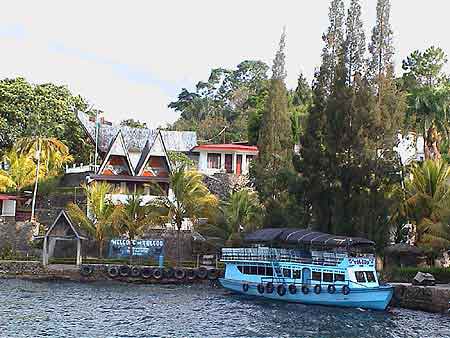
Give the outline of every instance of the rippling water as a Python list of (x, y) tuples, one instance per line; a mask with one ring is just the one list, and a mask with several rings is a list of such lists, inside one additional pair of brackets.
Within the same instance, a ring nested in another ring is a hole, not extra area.
[(415, 337), (426, 338), (450, 337), (450, 317), (400, 309), (394, 309), (393, 313), (376, 312), (302, 305), (252, 299), (242, 296), (229, 294), (223, 290), (206, 286), (175, 286), (135, 285), (107, 283), (82, 284), (67, 282), (34, 282), (18, 280), (0, 280), (0, 337), (9, 337), (200, 337), (359, 337)]

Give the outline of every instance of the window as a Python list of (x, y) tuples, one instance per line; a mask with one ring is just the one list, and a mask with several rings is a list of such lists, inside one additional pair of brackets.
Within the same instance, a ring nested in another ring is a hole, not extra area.
[(300, 279), (301, 277), (301, 270), (294, 270), (292, 271), (293, 273), (293, 278), (296, 279)]
[(244, 268), (244, 274), (250, 274), (250, 266), (245, 265)]
[(250, 266), (250, 274), (252, 275), (256, 275), (257, 273), (257, 266)]
[(361, 283), (365, 283), (366, 281), (365, 276), (363, 271), (356, 271), (355, 274), (357, 282)]
[(367, 282), (376, 282), (375, 276), (373, 272), (372, 271), (369, 271), (365, 272), (367, 280)]
[(233, 173), (233, 155), (231, 154), (225, 154), (225, 169), (227, 173)]
[(333, 274), (331, 273), (325, 273), (324, 271), (323, 276), (323, 281), (326, 282), (331, 282), (329, 283), (333, 282)]
[(283, 269), (283, 276), (286, 277), (290, 278), (291, 276), (291, 270), (289, 269)]
[(221, 167), (221, 154), (215, 153), (208, 153), (207, 156), (207, 167), (210, 169), (220, 169)]
[(312, 280), (321, 281), (321, 272), (317, 272), (313, 271), (312, 274)]
[(258, 266), (257, 269), (258, 275), (265, 275), (265, 267), (263, 266)]
[(273, 268), (271, 267), (267, 267), (266, 270), (266, 275), (269, 276), (273, 276)]
[(345, 280), (345, 275), (343, 274), (335, 273), (334, 276), (334, 281), (337, 282), (344, 282)]

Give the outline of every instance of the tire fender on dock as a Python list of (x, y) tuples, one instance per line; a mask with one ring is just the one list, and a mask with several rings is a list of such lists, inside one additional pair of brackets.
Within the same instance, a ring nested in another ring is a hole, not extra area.
[(272, 294), (274, 290), (274, 286), (272, 282), (268, 282), (266, 285), (266, 291), (268, 294)]
[(119, 270), (117, 266), (109, 266), (107, 272), (110, 277), (114, 278), (118, 276), (119, 274)]
[(290, 294), (292, 294), (293, 295), (297, 293), (297, 289), (296, 285), (292, 284), (288, 287)]
[(185, 278), (186, 276), (186, 271), (182, 268), (176, 268), (174, 272), (174, 275), (177, 280), (181, 280)]
[(320, 294), (322, 290), (322, 289), (321, 285), (318, 284), (314, 286), (314, 293), (316, 294)]
[(201, 267), (196, 270), (196, 274), (199, 279), (206, 279), (208, 276), (208, 271), (205, 267)]
[(130, 267), (128, 265), (124, 265), (119, 268), (119, 272), (120, 276), (125, 277), (129, 276), (130, 272)]
[(152, 273), (152, 277), (156, 280), (161, 280), (163, 277), (163, 270), (160, 268), (156, 268), (158, 269), (154, 269)]
[(284, 296), (286, 293), (286, 289), (284, 285), (282, 284), (281, 284), (277, 286), (277, 292), (279, 296)]
[(140, 277), (141, 275), (141, 268), (137, 266), (133, 266), (130, 271), (131, 278), (132, 277)]
[(148, 279), (148, 278), (152, 277), (152, 272), (153, 272), (151, 268), (147, 267), (143, 267), (141, 271), (141, 275), (144, 279)]
[(82, 265), (80, 268), (80, 274), (85, 277), (86, 277), (90, 276), (93, 272), (94, 270), (92, 266), (88, 265)]

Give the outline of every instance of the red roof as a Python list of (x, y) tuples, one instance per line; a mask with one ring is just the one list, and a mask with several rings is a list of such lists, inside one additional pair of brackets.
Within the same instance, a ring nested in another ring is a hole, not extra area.
[(21, 200), (22, 198), (15, 196), (10, 195), (6, 195), (0, 194), (0, 201), (7, 200)]
[(247, 145), (235, 144), (231, 143), (233, 144), (210, 144), (200, 145), (193, 148), (193, 151), (209, 150), (224, 151), (233, 151), (252, 152), (258, 152), (258, 150), (257, 146), (251, 146)]

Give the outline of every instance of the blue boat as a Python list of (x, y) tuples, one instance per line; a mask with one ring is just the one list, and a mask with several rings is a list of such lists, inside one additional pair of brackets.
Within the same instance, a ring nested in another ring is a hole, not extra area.
[(219, 280), (222, 286), (231, 291), (253, 296), (298, 303), (382, 310), (386, 309), (393, 295), (393, 287), (389, 285), (380, 285), (376, 271), (376, 262), (374, 252), (374, 242), (361, 238), (338, 236), (302, 229), (281, 228), (277, 229), (261, 229), (245, 237), (250, 244), (247, 248), (223, 248), (221, 261), (225, 263), (225, 275)]

